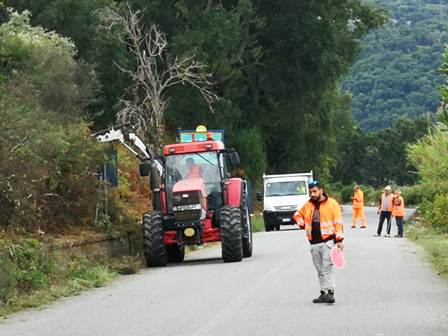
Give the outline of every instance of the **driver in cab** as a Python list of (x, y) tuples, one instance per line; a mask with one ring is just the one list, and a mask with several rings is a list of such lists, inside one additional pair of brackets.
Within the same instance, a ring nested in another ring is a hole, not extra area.
[(188, 158), (186, 159), (187, 173), (187, 178), (202, 178), (203, 176), (203, 171), (200, 165), (199, 165), (195, 163), (193, 158)]

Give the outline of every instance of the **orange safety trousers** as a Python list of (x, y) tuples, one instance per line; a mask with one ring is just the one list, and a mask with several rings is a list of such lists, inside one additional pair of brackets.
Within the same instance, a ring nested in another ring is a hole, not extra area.
[(361, 226), (363, 227), (367, 227), (365, 218), (364, 209), (363, 207), (359, 208), (353, 208), (353, 220), (352, 227), (356, 227), (357, 220), (360, 219), (362, 223)]

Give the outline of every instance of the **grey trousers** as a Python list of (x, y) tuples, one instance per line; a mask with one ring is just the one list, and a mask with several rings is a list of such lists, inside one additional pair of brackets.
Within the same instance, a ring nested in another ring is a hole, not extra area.
[(332, 240), (325, 243), (322, 243), (311, 245), (311, 251), (313, 263), (317, 271), (321, 291), (335, 290), (336, 285), (335, 276), (335, 269), (330, 256), (330, 251), (335, 245)]

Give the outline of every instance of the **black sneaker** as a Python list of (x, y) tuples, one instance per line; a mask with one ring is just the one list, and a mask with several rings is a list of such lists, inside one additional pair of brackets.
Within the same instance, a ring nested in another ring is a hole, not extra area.
[(329, 290), (327, 294), (326, 295), (326, 303), (330, 303), (331, 304), (335, 303), (334, 292), (335, 291)]
[(314, 299), (313, 298), (313, 303), (327, 303), (327, 297), (324, 291), (320, 291), (320, 296), (318, 298)]

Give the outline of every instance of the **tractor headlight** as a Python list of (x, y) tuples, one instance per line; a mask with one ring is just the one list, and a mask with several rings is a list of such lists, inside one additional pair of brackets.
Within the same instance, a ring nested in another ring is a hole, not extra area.
[(193, 228), (186, 228), (184, 231), (184, 236), (188, 238), (190, 238), (194, 236), (196, 234), (196, 230)]

